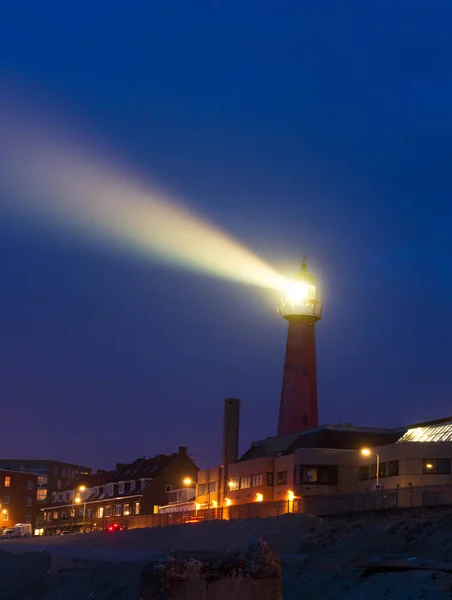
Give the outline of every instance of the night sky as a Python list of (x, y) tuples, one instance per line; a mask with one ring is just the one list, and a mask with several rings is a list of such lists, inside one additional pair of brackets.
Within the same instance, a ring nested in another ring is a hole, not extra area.
[[(0, 75), (4, 84), (49, 98), (68, 118), (80, 121), (148, 179), (188, 202), (204, 218), (227, 231), (274, 267), (295, 273), (304, 252), (322, 284), (325, 317), (317, 326), (320, 422), (391, 426), (452, 414), (451, 225), (452, 42), (450, 37), (451, 1), (283, 1), (129, 0), (15, 0), (0, 8)], [(287, 325), (277, 315), (278, 293), (214, 278), (138, 256), (119, 246), (97, 247), (73, 236), (57, 236), (36, 224), (0, 210), (0, 338), (1, 456), (70, 460), (97, 468), (187, 446), (202, 467), (220, 463), (222, 403), (226, 396), (243, 398), (241, 446), (276, 432)]]

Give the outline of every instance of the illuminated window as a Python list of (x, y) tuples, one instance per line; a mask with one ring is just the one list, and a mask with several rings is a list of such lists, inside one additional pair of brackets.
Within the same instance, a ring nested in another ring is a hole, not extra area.
[(28, 497), (26, 500), (26, 506), (32, 506), (32, 498)]
[(2, 512), (2, 520), (4, 521), (8, 521), (8, 512), (5, 508)]
[(9, 496), (4, 496), (3, 500), (3, 504), (9, 504), (9, 498), (10, 500)]
[(52, 516), (53, 520), (58, 520), (58, 511), (53, 511)]
[(10, 476), (6, 476), (5, 479), (4, 486), (6, 487), (10, 487), (11, 483), (11, 478)]
[(261, 473), (257, 474), (253, 474), (251, 478), (251, 487), (263, 486), (263, 474)]
[(228, 486), (230, 490), (238, 490), (240, 485), (240, 477), (233, 477), (232, 479), (231, 477), (228, 483)]
[(111, 508), (112, 507), (109, 506), (105, 507), (105, 515), (106, 517), (110, 517), (111, 515)]
[(37, 492), (37, 498), (36, 496), (37, 501), (42, 501), (46, 499), (47, 495), (47, 489), (38, 489)]
[(103, 507), (99, 507), (98, 512), (98, 518), (103, 518), (104, 516), (104, 509)]
[(208, 484), (206, 483), (205, 483), (198, 485), (199, 495), (207, 495), (208, 493)]
[(38, 476), (37, 481), (38, 488), (39, 487), (47, 486), (48, 482), (48, 477), (46, 476)]
[(287, 476), (288, 472), (286, 471), (282, 471), (277, 473), (277, 485), (282, 485), (287, 484)]
[(138, 515), (140, 514), (140, 504), (141, 503), (137, 502), (135, 504), (135, 514)]
[(121, 516), (122, 514), (122, 506), (120, 505), (116, 505), (115, 508), (115, 516)]
[(123, 512), (124, 516), (128, 516), (130, 513), (130, 511), (129, 504), (124, 504), (123, 508)]
[(247, 476), (242, 476), (240, 479), (240, 489), (246, 489), (251, 487), (251, 476), (249, 475), (245, 475)]
[(446, 423), (426, 426), (409, 429), (398, 441), (398, 443), (407, 442), (439, 442), (452, 441), (452, 423)]
[(317, 483), (318, 479), (318, 472), (316, 468), (310, 467), (304, 467), (303, 470), (303, 482), (306, 483)]
[(451, 470), (450, 459), (448, 458), (443, 458), (439, 459), (423, 459), (423, 474), (450, 474)]

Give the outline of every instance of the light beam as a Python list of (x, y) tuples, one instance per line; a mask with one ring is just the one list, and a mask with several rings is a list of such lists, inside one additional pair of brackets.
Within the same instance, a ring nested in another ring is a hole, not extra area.
[(129, 175), (121, 169), (76, 143), (48, 125), (30, 121), (29, 117), (0, 111), (0, 129), (2, 133), (0, 143), (0, 176), (3, 188), (8, 190), (6, 202), (9, 209), (21, 213), (24, 217), (48, 223), (54, 228), (119, 244), (124, 244), (147, 255), (213, 276), (230, 279), (241, 283), (279, 290), (285, 290), (286, 279), (240, 243), (199, 217), (186, 206), (163, 193)]

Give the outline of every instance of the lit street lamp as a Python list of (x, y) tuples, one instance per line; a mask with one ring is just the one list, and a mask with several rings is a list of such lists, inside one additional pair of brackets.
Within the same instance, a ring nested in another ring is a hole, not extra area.
[(360, 450), (361, 455), (368, 457), (372, 455), (376, 455), (376, 486), (380, 485), (379, 484), (379, 476), (380, 462), (380, 458), (379, 454), (375, 452), (368, 448), (364, 448)]
[(198, 495), (198, 483), (191, 478), (187, 477), (188, 478), (184, 478), (183, 482), (186, 487), (194, 485), (195, 487), (195, 502), (196, 502)]
[[(86, 508), (86, 498), (83, 503), (83, 517), (82, 532), (85, 533), (85, 528)], [(79, 492), (83, 492), (86, 490), (86, 486), (83, 485), (78, 488)], [(76, 499), (75, 497), (75, 503), (80, 504), (81, 502), (81, 498), (79, 495)]]

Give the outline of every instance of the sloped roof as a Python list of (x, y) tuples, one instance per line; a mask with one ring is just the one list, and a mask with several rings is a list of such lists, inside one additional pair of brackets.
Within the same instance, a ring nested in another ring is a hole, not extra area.
[(260, 458), (291, 454), (298, 448), (317, 448), (351, 450), (357, 450), (366, 446), (375, 447), (395, 443), (406, 430), (406, 428), (388, 429), (378, 429), (341, 426), (325, 426), (301, 432), (293, 439), (284, 439), (287, 443), (283, 445), (274, 442), (279, 438), (269, 438), (253, 444), (240, 459), (240, 462)]
[[(148, 459), (144, 458), (137, 459), (132, 463), (125, 464), (121, 463), (117, 464), (116, 469), (107, 471), (99, 471), (95, 474), (81, 477), (69, 486), (55, 493), (61, 493), (70, 492), (82, 486), (89, 488), (130, 481), (144, 479), (148, 479), (152, 481), (158, 478), (180, 455), (178, 452), (170, 455), (166, 455), (160, 454)], [(87, 501), (96, 499), (101, 500), (118, 496), (117, 491), (109, 495), (104, 494), (96, 497), (93, 495), (86, 499)], [(51, 506), (59, 506), (66, 501), (61, 501)]]

